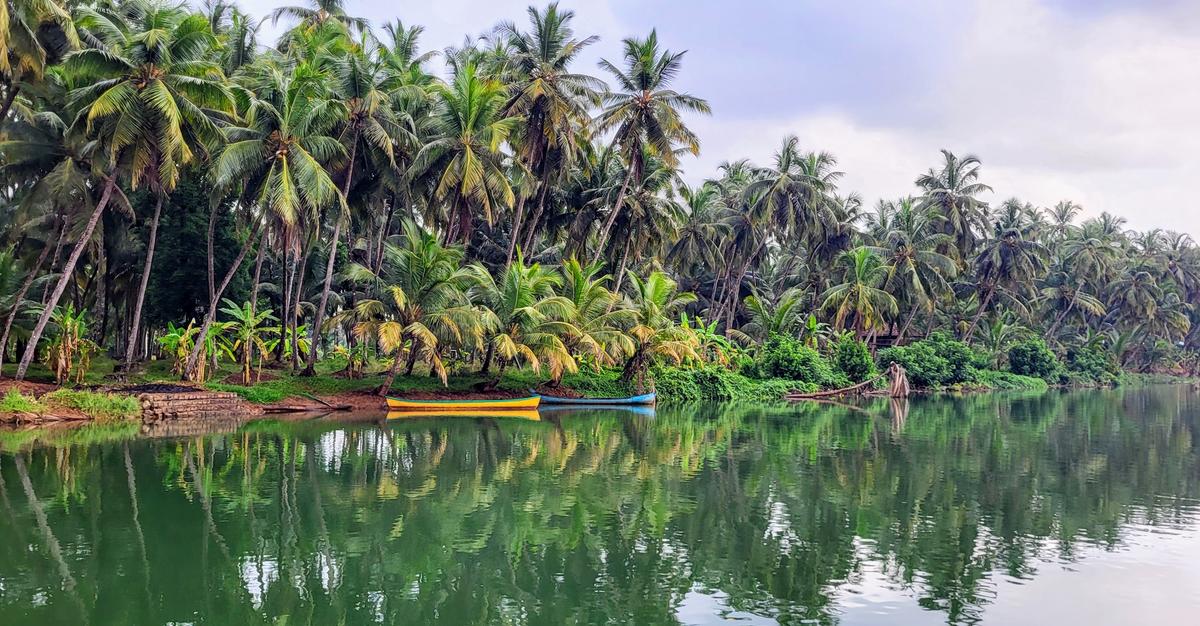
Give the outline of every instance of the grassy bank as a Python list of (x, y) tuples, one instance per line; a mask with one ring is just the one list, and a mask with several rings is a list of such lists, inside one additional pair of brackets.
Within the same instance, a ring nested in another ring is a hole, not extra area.
[(0, 401), (0, 414), (9, 415), (29, 415), (40, 416), (55, 415), (76, 416), (81, 415), (98, 421), (132, 419), (140, 416), (141, 408), (136, 398), (128, 395), (77, 390), (62, 388), (36, 397), (13, 388), (6, 391)]

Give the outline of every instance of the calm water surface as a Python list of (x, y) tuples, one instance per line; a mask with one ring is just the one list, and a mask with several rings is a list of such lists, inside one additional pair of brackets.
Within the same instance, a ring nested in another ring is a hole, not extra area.
[(510, 419), (257, 421), (203, 436), (132, 437), (128, 429), (94, 429), (33, 442), (28, 435), (3, 435), (0, 446), (0, 624), (445, 624), (1005, 624), (1195, 624), (1200, 608), (1200, 396), (1183, 386), (1144, 389), (868, 403), (857, 406), (663, 408), (655, 415), (616, 411), (543, 412), (540, 422)]

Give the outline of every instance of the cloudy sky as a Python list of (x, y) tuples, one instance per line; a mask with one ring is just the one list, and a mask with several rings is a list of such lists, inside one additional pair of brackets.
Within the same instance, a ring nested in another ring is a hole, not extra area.
[[(1107, 211), (1126, 217), (1131, 227), (1179, 229), (1200, 238), (1200, 212), (1194, 209), (1200, 175), (1200, 2), (1193, 0), (885, 0), (834, 2), (827, 0), (562, 0), (561, 6), (574, 9), (576, 34), (600, 36), (580, 66), (599, 75), (598, 59), (619, 60), (621, 39), (658, 29), (661, 43), (673, 50), (688, 50), (677, 88), (708, 99), (714, 115), (690, 121), (702, 140), (702, 156), (684, 162), (687, 180), (698, 181), (712, 174), (718, 163), (744, 157), (765, 165), (785, 134), (796, 133), (805, 149), (832, 151), (846, 175), (841, 188), (860, 192), (868, 203), (913, 193), (915, 176), (938, 163), (940, 147), (982, 157), (986, 182), (995, 188), (994, 202), (1013, 195), (1045, 207), (1067, 198), (1082, 204), (1088, 216)], [(502, 19), (524, 23), (528, 0), (346, 0), (349, 13), (369, 18), (376, 27), (394, 19), (425, 26), (424, 49), (441, 49), (488, 30)], [(261, 16), (279, 3), (266, 0), (241, 0), (244, 8)], [(263, 33), (270, 39), (281, 29), (267, 24)]]

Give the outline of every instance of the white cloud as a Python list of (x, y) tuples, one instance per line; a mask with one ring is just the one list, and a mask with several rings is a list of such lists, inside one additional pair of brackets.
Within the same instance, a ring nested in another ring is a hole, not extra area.
[[(597, 58), (619, 56), (619, 39), (658, 27), (666, 47), (690, 50), (680, 85), (718, 105), (713, 116), (691, 121), (703, 142), (703, 156), (685, 161), (689, 181), (711, 176), (719, 162), (746, 157), (765, 164), (785, 133), (797, 133), (806, 148), (834, 152), (846, 174), (842, 189), (860, 192), (868, 202), (912, 193), (915, 176), (938, 163), (940, 147), (983, 158), (985, 181), (997, 189), (992, 201), (1014, 196), (1045, 206), (1069, 197), (1093, 215), (1105, 210), (1127, 217), (1132, 227), (1184, 229), (1200, 239), (1200, 212), (1193, 211), (1193, 181), (1200, 180), (1200, 62), (1200, 3), (1105, 5), (1057, 0), (912, 0), (879, 12), (856, 3), (816, 6), (753, 4), (745, 7), (697, 5), (690, 11), (618, 0), (585, 2), (562, 1), (577, 13), (577, 34), (598, 34), (603, 39), (580, 62), (580, 69), (594, 73)], [(348, 9), (378, 25), (399, 15), (406, 23), (426, 25), (425, 49), (440, 49), (491, 28), (500, 19), (524, 23), (527, 0), (442, 0), (428, 3), (348, 2)], [(717, 45), (727, 52), (724, 63), (704, 62), (700, 51)], [(851, 79), (833, 81), (847, 92), (823, 90), (818, 72)], [(245, 7), (260, 16), (274, 6), (264, 0), (248, 0)], [(747, 70), (741, 78), (731, 74), (739, 64)], [(868, 45), (870, 54), (853, 53)], [(914, 38), (913, 29), (929, 30)]]

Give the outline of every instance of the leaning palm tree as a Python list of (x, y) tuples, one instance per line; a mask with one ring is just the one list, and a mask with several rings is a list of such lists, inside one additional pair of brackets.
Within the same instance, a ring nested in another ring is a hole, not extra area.
[(475, 63), (468, 63), (457, 70), (452, 86), (434, 86), (437, 107), (433, 123), (435, 137), (421, 148), (415, 157), (409, 171), (410, 180), (419, 177), (428, 180), (434, 200), (447, 204), (445, 240), (469, 243), (474, 231), (474, 216), (478, 211), (490, 225), (499, 207), (512, 206), (515, 196), (505, 174), (500, 146), (508, 137), (520, 118), (503, 116), (504, 87), (498, 80), (482, 75)]
[(76, 84), (87, 84), (71, 92), (69, 99), (80, 106), (90, 135), (96, 135), (106, 146), (111, 160), (129, 163), (124, 169), (132, 189), (147, 185), (155, 197), (144, 264), (134, 304), (124, 365), (130, 368), (138, 348), (139, 331), (146, 290), (154, 258), (162, 206), (179, 181), (181, 168), (206, 156), (223, 140), (212, 116), (219, 113), (232, 114), (234, 106), (232, 95), (225, 85), (221, 67), (210, 59), (219, 45), (208, 20), (201, 14), (189, 13), (174, 4), (131, 3), (119, 12), (84, 9), (78, 24), (94, 32), (103, 48), (83, 50), (67, 59), (66, 67)]
[(856, 336), (861, 340), (868, 331), (876, 331), (886, 327), (888, 317), (896, 315), (898, 306), (895, 298), (881, 287), (889, 271), (869, 249), (859, 248), (843, 253), (840, 262), (845, 271), (845, 279), (840, 283), (829, 288), (822, 296), (822, 309), (834, 312), (834, 331), (843, 330), (851, 319)]
[(646, 39), (624, 39), (624, 69), (604, 59), (599, 65), (613, 76), (619, 90), (604, 95), (604, 108), (596, 121), (599, 132), (613, 132), (613, 145), (618, 147), (628, 166), (626, 176), (598, 236), (594, 261), (603, 252), (615, 222), (623, 209), (627, 192), (643, 176), (645, 156), (651, 154), (661, 159), (672, 169), (677, 165), (676, 147), (680, 145), (695, 155), (699, 155), (699, 138), (683, 123), (682, 112), (711, 113), (706, 100), (672, 90), (669, 86), (680, 70), (684, 53), (660, 50), (656, 33), (653, 29)]
[[(80, 85), (69, 92), (68, 101), (79, 110), (76, 123), (103, 146), (108, 170), (104, 175), (105, 190), (75, 251), (82, 252), (118, 184), (118, 175), (125, 176), (132, 190), (146, 184), (157, 197), (145, 263), (135, 306), (126, 363), (131, 362), (136, 349), (141, 310), (152, 264), (161, 205), (179, 180), (181, 168), (217, 144), (220, 135), (208, 111), (232, 111), (233, 101), (219, 67), (206, 59), (216, 42), (206, 19), (173, 6), (149, 3), (129, 5), (121, 10), (82, 8), (78, 25), (94, 32), (99, 48), (85, 48), (68, 56), (63, 67), (72, 84)], [(73, 254), (32, 333), (17, 375), (23, 377), (47, 323), (73, 272), (79, 254)]]

